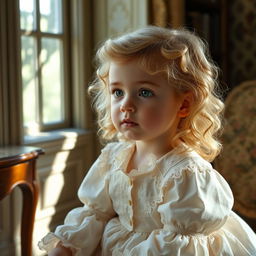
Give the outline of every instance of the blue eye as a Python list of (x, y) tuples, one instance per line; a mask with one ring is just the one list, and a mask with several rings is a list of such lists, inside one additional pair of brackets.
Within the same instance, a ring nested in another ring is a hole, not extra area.
[(123, 91), (119, 89), (115, 89), (112, 93), (116, 98), (121, 97), (124, 95)]
[(145, 97), (146, 98), (154, 96), (154, 93), (152, 91), (145, 89), (141, 89), (139, 93), (139, 96)]

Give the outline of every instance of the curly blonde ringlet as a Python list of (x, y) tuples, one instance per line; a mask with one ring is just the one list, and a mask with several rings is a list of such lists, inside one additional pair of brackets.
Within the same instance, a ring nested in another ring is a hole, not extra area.
[(211, 161), (217, 156), (222, 146), (218, 140), (219, 132), (222, 126), (222, 114), (224, 106), (218, 91), (218, 69), (210, 57), (207, 46), (197, 35), (183, 28), (179, 29), (171, 29), (149, 26), (113, 39), (109, 39), (103, 43), (97, 52), (96, 57), (97, 68), (96, 77), (89, 87), (89, 92), (93, 97), (93, 103), (98, 115), (98, 122), (100, 135), (104, 140), (120, 139), (120, 136), (112, 123), (110, 111), (110, 96), (108, 88), (108, 76), (110, 61), (124, 62), (132, 60), (136, 60), (144, 70), (151, 74), (161, 73), (166, 76), (170, 85), (174, 87), (176, 92), (181, 94), (191, 92), (193, 99), (190, 109), (189, 115), (181, 120), (178, 133), (172, 140), (172, 144), (180, 138), (190, 148), (194, 150), (207, 160)]

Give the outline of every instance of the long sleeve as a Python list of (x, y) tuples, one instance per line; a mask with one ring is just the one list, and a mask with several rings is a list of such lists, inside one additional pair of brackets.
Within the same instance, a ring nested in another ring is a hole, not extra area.
[(108, 173), (110, 166), (108, 152), (110, 146), (106, 146), (99, 157), (92, 166), (82, 183), (78, 191), (78, 196), (80, 200), (85, 206), (77, 208), (69, 212), (65, 219), (64, 224), (57, 227), (54, 233), (50, 233), (43, 238), (39, 243), (39, 248), (48, 251), (55, 247), (60, 240), (63, 244), (63, 245), (74, 249), (76, 256), (85, 255), (91, 255), (98, 245), (102, 235), (106, 222), (115, 215), (115, 213), (112, 207), (112, 203), (108, 193)]
[(231, 190), (226, 182), (210, 165), (202, 166), (193, 165), (182, 169), (180, 173), (170, 176), (163, 188), (163, 201), (158, 207), (158, 211), (161, 217), (162, 229), (153, 230), (147, 238), (132, 249), (128, 256), (143, 255), (149, 255), (153, 256), (160, 255), (192, 256), (223, 255), (251, 255), (236, 237), (223, 227), (227, 221), (228, 217), (232, 215), (233, 198)]

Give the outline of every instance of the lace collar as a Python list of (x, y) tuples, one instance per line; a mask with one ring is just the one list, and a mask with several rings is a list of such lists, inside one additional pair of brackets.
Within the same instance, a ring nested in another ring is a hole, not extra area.
[[(154, 154), (148, 155), (147, 159), (144, 164), (143, 164), (137, 169), (132, 170), (128, 175), (136, 175), (152, 171), (161, 167), (162, 171), (165, 171), (162, 169), (169, 169), (181, 161), (189, 155), (194, 154), (194, 151), (189, 151), (187, 146), (183, 143), (180, 143), (179, 145), (158, 159)], [(121, 170), (126, 173), (125, 171), (135, 149), (135, 142), (121, 142), (117, 144), (121, 145), (120, 146), (115, 153), (113, 161), (113, 166), (115, 170), (117, 169)]]

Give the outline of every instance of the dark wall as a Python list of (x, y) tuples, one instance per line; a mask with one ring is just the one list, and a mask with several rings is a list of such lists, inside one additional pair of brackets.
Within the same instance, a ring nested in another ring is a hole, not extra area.
[(229, 56), (229, 72), (231, 87), (235, 87), (236, 86), (243, 81), (248, 80), (252, 80), (256, 79), (256, 0), (231, 0), (228, 5), (229, 11), (229, 19), (228, 24), (229, 32), (228, 30), (230, 44), (228, 56)]

